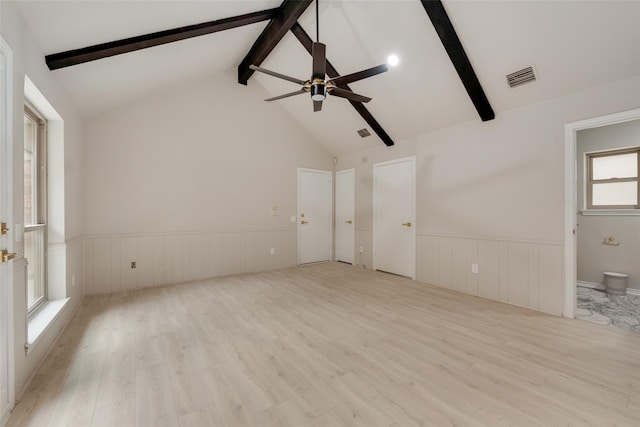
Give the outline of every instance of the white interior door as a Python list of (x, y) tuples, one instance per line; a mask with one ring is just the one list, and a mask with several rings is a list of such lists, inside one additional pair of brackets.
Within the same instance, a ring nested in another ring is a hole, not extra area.
[[(12, 200), (9, 183), (11, 167), (9, 152), (10, 135), (8, 126), (10, 122), (9, 113), (11, 98), (9, 93), (8, 68), (10, 57), (10, 52), (4, 41), (0, 38), (0, 223), (0, 249), (11, 252), (11, 242), (6, 224), (10, 223), (9, 218), (12, 211), (11, 206)], [(13, 374), (12, 351), (13, 347), (12, 330), (13, 319), (12, 302), (13, 297), (12, 288), (12, 262), (5, 262), (5, 258), (0, 254), (0, 426), (4, 424), (13, 406)]]
[(340, 171), (336, 173), (336, 240), (335, 247), (336, 255), (335, 260), (352, 264), (354, 263), (354, 252), (355, 230), (354, 218), (355, 208), (354, 204), (355, 188), (355, 173), (353, 168), (348, 170)]
[(326, 171), (298, 168), (298, 264), (304, 264), (331, 260), (332, 246), (332, 172)]
[(374, 269), (409, 277), (415, 278), (415, 157), (410, 157), (387, 162), (378, 163), (374, 164), (374, 226), (373, 239)]

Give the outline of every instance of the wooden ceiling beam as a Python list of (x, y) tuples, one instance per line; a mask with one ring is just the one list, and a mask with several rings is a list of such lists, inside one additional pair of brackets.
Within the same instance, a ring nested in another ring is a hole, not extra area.
[(297, 21), (313, 0), (284, 0), (279, 8), (276, 16), (272, 19), (253, 45), (238, 67), (238, 83), (247, 85), (248, 79), (253, 75), (254, 71), (249, 68), (250, 65), (260, 66), (267, 57)]
[(128, 38), (49, 55), (44, 58), (50, 70), (58, 69), (135, 51), (191, 38), (272, 19), (280, 12), (279, 8), (265, 10), (207, 22)]
[[(391, 138), (368, 110), (363, 103), (349, 100), (354, 108), (387, 146), (393, 146), (394, 142)], [(297, 21), (291, 28), (292, 32), (311, 56), (312, 50), (313, 41)], [(327, 59), (326, 64), (326, 69), (327, 75), (331, 78), (339, 77), (340, 75), (333, 65)], [(337, 86), (347, 90), (352, 91), (348, 85), (345, 84)]]
[(495, 114), (489, 102), (463, 47), (461, 42), (445, 9), (443, 3), (439, 0), (420, 0), (457, 72), (471, 100), (480, 116), (483, 122), (495, 119)]

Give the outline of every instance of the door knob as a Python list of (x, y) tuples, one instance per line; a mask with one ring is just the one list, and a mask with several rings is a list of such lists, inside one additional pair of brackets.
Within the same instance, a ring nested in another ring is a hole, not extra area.
[(352, 224), (352, 220), (348, 220), (344, 222), (347, 224)]
[(408, 223), (403, 223), (402, 226), (409, 227), (413, 226), (412, 225), (412, 223), (410, 222), (406, 222)]
[(8, 261), (13, 259), (17, 257), (17, 254), (15, 253), (10, 253), (5, 249), (4, 249), (0, 251), (0, 263), (8, 262)]
[(303, 225), (308, 223), (308, 221), (302, 220), (301, 223)]

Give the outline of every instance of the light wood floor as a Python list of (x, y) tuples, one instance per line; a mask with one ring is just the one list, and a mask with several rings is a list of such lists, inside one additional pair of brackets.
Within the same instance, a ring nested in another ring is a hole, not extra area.
[(321, 264), (266, 273), (238, 276), (107, 296), (87, 297), (10, 417), (9, 425), (144, 426), (319, 426), (512, 425), (575, 426), (640, 425), (640, 335), (608, 327), (548, 315), (452, 292), (398, 277), (337, 264)]

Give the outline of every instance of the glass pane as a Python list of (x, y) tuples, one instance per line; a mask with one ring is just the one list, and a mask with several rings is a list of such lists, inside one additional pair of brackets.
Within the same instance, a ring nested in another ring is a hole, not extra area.
[(27, 300), (29, 308), (40, 299), (44, 297), (44, 240), (43, 238), (44, 230), (32, 230), (24, 233), (24, 247), (25, 257), (28, 261), (28, 300)]
[(638, 186), (638, 182), (620, 182), (616, 183), (610, 183), (594, 184), (593, 186), (592, 201), (594, 206), (618, 206), (637, 205)]
[(37, 182), (37, 123), (25, 114), (24, 119), (24, 225), (37, 224), (37, 215), (36, 211), (37, 205), (37, 190), (36, 186)]
[(638, 172), (637, 167), (638, 163), (637, 158), (637, 153), (630, 153), (626, 154), (622, 154), (600, 157), (594, 157), (592, 165), (593, 171), (593, 179), (596, 180), (616, 178), (629, 178), (638, 176)]

